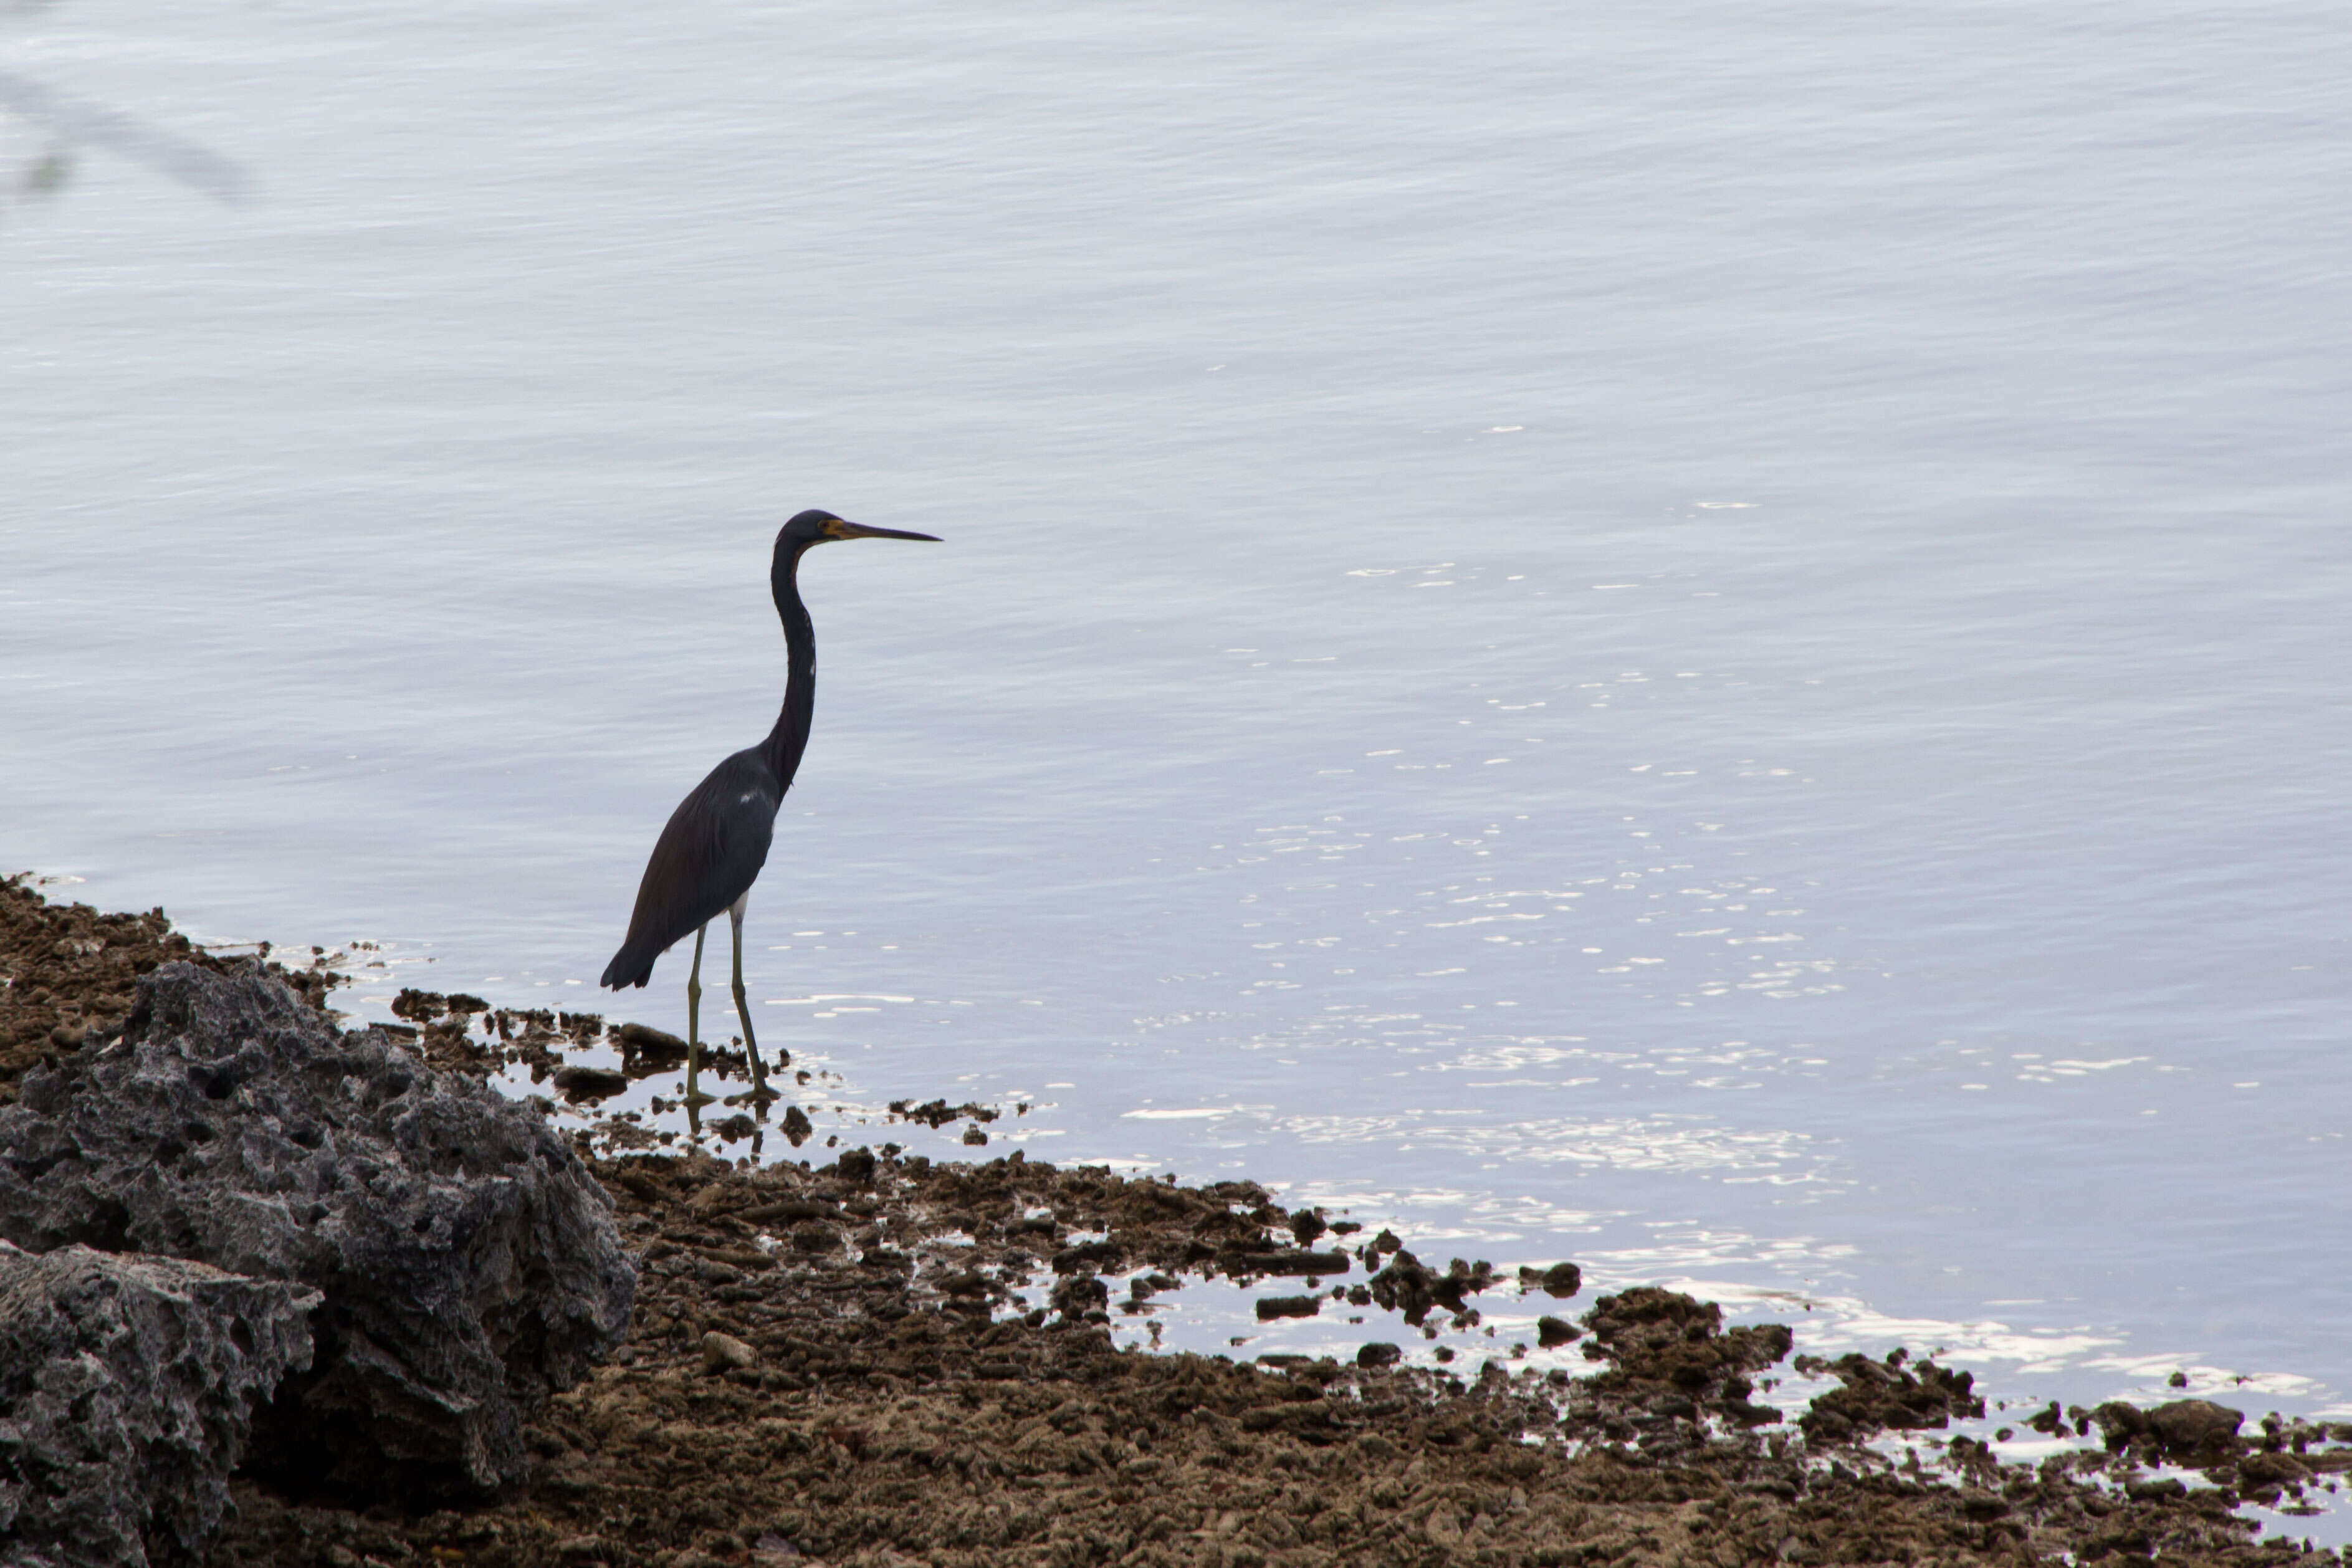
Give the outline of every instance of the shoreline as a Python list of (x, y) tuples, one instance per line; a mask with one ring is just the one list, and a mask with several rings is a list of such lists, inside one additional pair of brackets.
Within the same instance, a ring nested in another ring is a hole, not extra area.
[[(1402, 1238), (1307, 1209), (1286, 1213), (1247, 1181), (1190, 1184), (1011, 1157), (965, 1163), (846, 1147), (746, 1169), (706, 1153), (596, 1145), (584, 1131), (572, 1143), (607, 1194), (640, 1277), (635, 1321), (622, 1348), (530, 1420), (531, 1479), (497, 1500), (401, 1508), (376, 1499), (277, 1496), (246, 1479), (211, 1562), (628, 1565), (1129, 1563), (1183, 1564), (1723, 1563), (2135, 1561), (2338, 1563), (2234, 1516), (2242, 1500), (2304, 1496), (2352, 1467), (2352, 1426), (2292, 1423), (2219, 1437), (2120, 1405), (2045, 1414), (2108, 1443), (2019, 1465), (1965, 1437), (1928, 1441), (1975, 1398), (1967, 1372), (1894, 1354), (1806, 1363), (1802, 1341), (1779, 1325), (1725, 1326), (1719, 1308), (1661, 1289), (1581, 1299), (1571, 1264), (1506, 1279), (1473, 1260), (1423, 1261)], [(1112, 1315), (1212, 1275), (1256, 1289), (1262, 1315), (1304, 1314), (1339, 1298), (1411, 1335), (1433, 1312), (1475, 1323), (1480, 1298), (1534, 1297), (1547, 1344), (1578, 1343), (1589, 1375), (1517, 1366), (1507, 1348), (1443, 1369), (1404, 1367), (1370, 1344), (1357, 1363), (1286, 1355), (1253, 1362), (1114, 1348)], [(162, 913), (104, 915), (6, 881), (0, 904), (0, 1105), (44, 1058), (104, 1046), (129, 1016), (139, 973), (176, 959), (234, 969), (172, 931)], [(670, 1068), (671, 1037), (618, 1025), (623, 1072), (567, 1068), (560, 1053), (590, 1016), (515, 1013), (474, 999), (407, 993), (407, 1047), (440, 1070), (481, 1075), (520, 1059), (555, 1089), (583, 1096)], [(1839, 1385), (1801, 1407), (1774, 1408), (1769, 1384), (1790, 1362)], [(268, 965), (317, 1007), (330, 977)], [(1906, 1463), (1868, 1445), (1891, 1431), (1911, 1441)], [(986, 1109), (908, 1106), (917, 1121)]]

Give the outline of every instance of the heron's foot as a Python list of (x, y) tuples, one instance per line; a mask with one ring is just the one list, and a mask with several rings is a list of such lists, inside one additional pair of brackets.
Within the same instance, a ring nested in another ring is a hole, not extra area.
[(684, 1102), (690, 1108), (698, 1110), (701, 1107), (718, 1102), (719, 1097), (697, 1089), (690, 1089), (688, 1092)]

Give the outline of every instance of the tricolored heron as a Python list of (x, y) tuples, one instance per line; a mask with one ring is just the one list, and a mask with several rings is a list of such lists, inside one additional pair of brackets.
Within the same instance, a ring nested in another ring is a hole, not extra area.
[(699, 973), (707, 923), (724, 910), (732, 930), (732, 992), (749, 1055), (755, 1102), (763, 1109), (772, 1100), (749, 1012), (742, 975), (742, 923), (750, 889), (765, 864), (781, 801), (792, 784), (810, 735), (814, 682), (814, 629), (795, 581), (800, 560), (812, 547), (838, 539), (885, 538), (938, 542), (933, 535), (854, 524), (819, 509), (793, 516), (776, 536), (771, 572), (772, 592), (788, 645), (788, 671), (782, 710), (765, 741), (728, 756), (679, 803), (662, 831), (646, 867), (625, 940), (601, 976), (600, 984), (616, 989), (647, 984), (656, 958), (691, 931), (697, 939), (688, 988), (689, 1017), (687, 1105), (698, 1130), (699, 1107), (710, 1100), (698, 1089)]

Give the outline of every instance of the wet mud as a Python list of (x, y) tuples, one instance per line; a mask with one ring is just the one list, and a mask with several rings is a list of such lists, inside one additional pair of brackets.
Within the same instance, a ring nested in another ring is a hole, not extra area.
[[(2035, 1466), (2008, 1463), (1970, 1437), (1933, 1436), (1983, 1408), (1969, 1373), (1908, 1356), (1800, 1358), (1801, 1327), (1727, 1321), (1718, 1307), (1665, 1289), (1633, 1288), (1574, 1307), (1582, 1281), (1569, 1262), (1503, 1271), (1479, 1260), (1423, 1258), (1402, 1237), (1312, 1210), (1286, 1210), (1248, 1181), (1191, 1184), (1010, 1158), (940, 1163), (883, 1144), (752, 1165), (698, 1151), (625, 1151), (593, 1160), (641, 1278), (627, 1342), (529, 1422), (530, 1478), (482, 1507), (427, 1511), (234, 1481), (236, 1509), (209, 1561), (226, 1563), (803, 1568), (900, 1565), (1715, 1564), (2132, 1563), (2336, 1564), (2238, 1518), (2243, 1500), (2293, 1505), (2352, 1465), (2352, 1427), (2260, 1418), (2200, 1400), (2043, 1412), (2081, 1443)], [(64, 910), (0, 887), (0, 1042), (66, 1051), (58, 1023), (100, 1035), (142, 957), (187, 957), (160, 918)], [(1252, 1362), (1118, 1348), (1112, 1324), (1209, 1275), (1250, 1287), (1271, 1316), (1348, 1308), (1395, 1324), (1350, 1360), (1272, 1355)], [(444, 1066), (522, 1063), (551, 1083), (583, 1037), (622, 1045), (624, 1063), (661, 1061), (669, 1037), (575, 1016), (521, 1014), (448, 996), (404, 1010), (418, 1047)], [(1500, 1338), (1437, 1370), (1403, 1363), (1435, 1314), (1467, 1324), (1504, 1301), (1542, 1306), (1540, 1342), (1575, 1345), (1587, 1371), (1539, 1370)], [(1838, 1384), (1802, 1407), (1775, 1405), (1773, 1388), (1793, 1368)]]
[[(2248, 1476), (2315, 1476), (2345, 1451), (2327, 1432), (2283, 1433), (2276, 1453), (2238, 1438), (2222, 1484), (2154, 1483), (2125, 1442), (2027, 1468), (1959, 1438), (1936, 1462), (1898, 1465), (1852, 1440), (1821, 1440), (1759, 1396), (1758, 1379), (1789, 1357), (1792, 1331), (1775, 1324), (1725, 1325), (1719, 1308), (1669, 1290), (1642, 1288), (1599, 1299), (1577, 1321), (1591, 1376), (1534, 1372), (1508, 1352), (1442, 1372), (1400, 1366), (1381, 1343), (1356, 1362), (1278, 1356), (1254, 1363), (1114, 1349), (1107, 1270), (1149, 1284), (1221, 1268), (1271, 1283), (1260, 1261), (1296, 1254), (1290, 1218), (1246, 1182), (1196, 1187), (1013, 1159), (950, 1165), (859, 1151), (824, 1165), (740, 1170), (707, 1156), (621, 1158), (598, 1166), (644, 1267), (634, 1337), (618, 1360), (551, 1403), (530, 1433), (542, 1466), (526, 1489), (496, 1507), (420, 1518), (373, 1516), (244, 1488), (233, 1540), (247, 1558), (290, 1562), (459, 1560), (489, 1563), (881, 1564), (1722, 1563), (2137, 1562), (2250, 1563), (2280, 1561), (2232, 1511)], [(1953, 1387), (1959, 1374), (1895, 1357), (1884, 1401), (1837, 1405), (1852, 1431), (1934, 1423), (1917, 1389)], [(1023, 1309), (1021, 1284), (1050, 1278), (1051, 1307)]]
[[(479, 997), (405, 988), (393, 1000), (392, 1011), (403, 1023), (393, 1026), (432, 1065), (480, 1076), (513, 1069), (592, 1119), (582, 1141), (583, 1152), (606, 1154), (671, 1148), (679, 1142), (677, 1133), (651, 1127), (637, 1111), (598, 1116), (597, 1108), (639, 1081), (680, 1072), (688, 1063), (689, 1043), (675, 1035), (635, 1022), (608, 1023), (601, 1015), (494, 1007)], [(688, 1120), (715, 1148), (763, 1153), (772, 1136), (797, 1150), (814, 1133), (806, 1111), (788, 1100), (796, 1092), (822, 1083), (831, 1075), (792, 1068), (790, 1053), (772, 1045), (765, 1061), (786, 1104), (768, 1106), (751, 1091), (750, 1054), (740, 1037), (700, 1043), (699, 1068), (719, 1090), (711, 1103), (697, 1103)], [(943, 1098), (919, 1103), (907, 1099), (890, 1103), (884, 1120), (937, 1130), (960, 1120), (967, 1122), (961, 1143), (980, 1148), (990, 1142), (984, 1127), (1007, 1113), (1004, 1108), (969, 1102), (951, 1104)], [(565, 1053), (598, 1051), (618, 1054), (619, 1068), (565, 1059)], [(684, 1108), (683, 1091), (676, 1100), (654, 1096), (649, 1108), (656, 1116)], [(1028, 1113), (1026, 1103), (1011, 1108), (1015, 1116)]]

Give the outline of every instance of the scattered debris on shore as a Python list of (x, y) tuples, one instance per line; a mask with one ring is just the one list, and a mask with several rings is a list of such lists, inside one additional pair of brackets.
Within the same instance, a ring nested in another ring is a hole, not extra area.
[[(1475, 1260), (1424, 1261), (1397, 1235), (1281, 1205), (1246, 1181), (1192, 1185), (1010, 1157), (967, 1164), (855, 1147), (760, 1165), (697, 1151), (589, 1155), (551, 1133), (532, 1159), (593, 1176), (636, 1282), (626, 1339), (510, 1394), (522, 1458), (482, 1487), (362, 1485), (360, 1453), (226, 1474), (227, 1512), (155, 1495), (143, 1548), (155, 1563), (666, 1568), (1125, 1563), (1158, 1565), (2145, 1563), (2338, 1564), (2336, 1552), (2256, 1540), (2239, 1503), (2305, 1498), (2352, 1467), (2352, 1426), (2263, 1420), (2200, 1399), (2038, 1414), (2086, 1443), (2032, 1466), (2008, 1463), (1972, 1438), (1888, 1443), (1983, 1413), (1969, 1373), (1904, 1354), (1811, 1359), (1787, 1326), (1726, 1322), (1717, 1307), (1664, 1289), (1626, 1289), (1567, 1317), (1583, 1281), (1570, 1262), (1504, 1273)], [(162, 1049), (152, 1015), (207, 962), (154, 914), (103, 916), (0, 882), (0, 1101), (19, 1142), (71, 1121), (74, 1100), (132, 1047)], [(1253, 1363), (1115, 1348), (1110, 1325), (1159, 1293), (1209, 1273), (1252, 1286), (1282, 1314), (1332, 1301), (1395, 1317), (1397, 1341), (1507, 1292), (1559, 1304), (1538, 1321), (1544, 1345), (1578, 1345), (1591, 1375), (1526, 1365), (1507, 1343), (1438, 1370), (1405, 1365), (1395, 1343), (1375, 1340), (1352, 1361), (1275, 1355)], [(253, 1260), (145, 1258), (131, 1223), (35, 1237), (36, 1251), (0, 1258), (0, 1291), (20, 1277), (73, 1309), (45, 1331), (128, 1346), (112, 1268), (185, 1313), (210, 1302), (276, 1323), (252, 1359), (247, 1415), (271, 1416), (258, 1384), (307, 1377), (281, 1321), (308, 1308), (312, 1287)], [(358, 1053), (438, 1094), (425, 1059), (471, 1079), (532, 1049), (553, 1079), (566, 1024), (444, 996), (412, 1004), (414, 1038), (292, 1021), (280, 1054)], [(17, 1537), (40, 1476), (0, 1442), (0, 1564), (124, 1561)], [(0, 1425), (46, 1408), (48, 1352), (0, 1364)], [(315, 1009), (325, 984), (247, 964), (221, 984)], [(1838, 1384), (1801, 1409), (1773, 1407), (1768, 1374), (1789, 1361)], [(659, 1061), (670, 1037), (594, 1022), (628, 1060)], [(10, 1154), (12, 1215), (30, 1213), (40, 1175)], [(527, 1268), (493, 1293), (510, 1307), (548, 1285)], [(464, 1160), (454, 1148), (427, 1162), (459, 1191)], [(115, 1356), (112, 1388), (130, 1398), (137, 1357)], [(191, 1398), (159, 1368), (154, 1397)], [(331, 1423), (304, 1429), (314, 1443), (344, 1442)], [(240, 1080), (223, 1100), (278, 1091)]]

